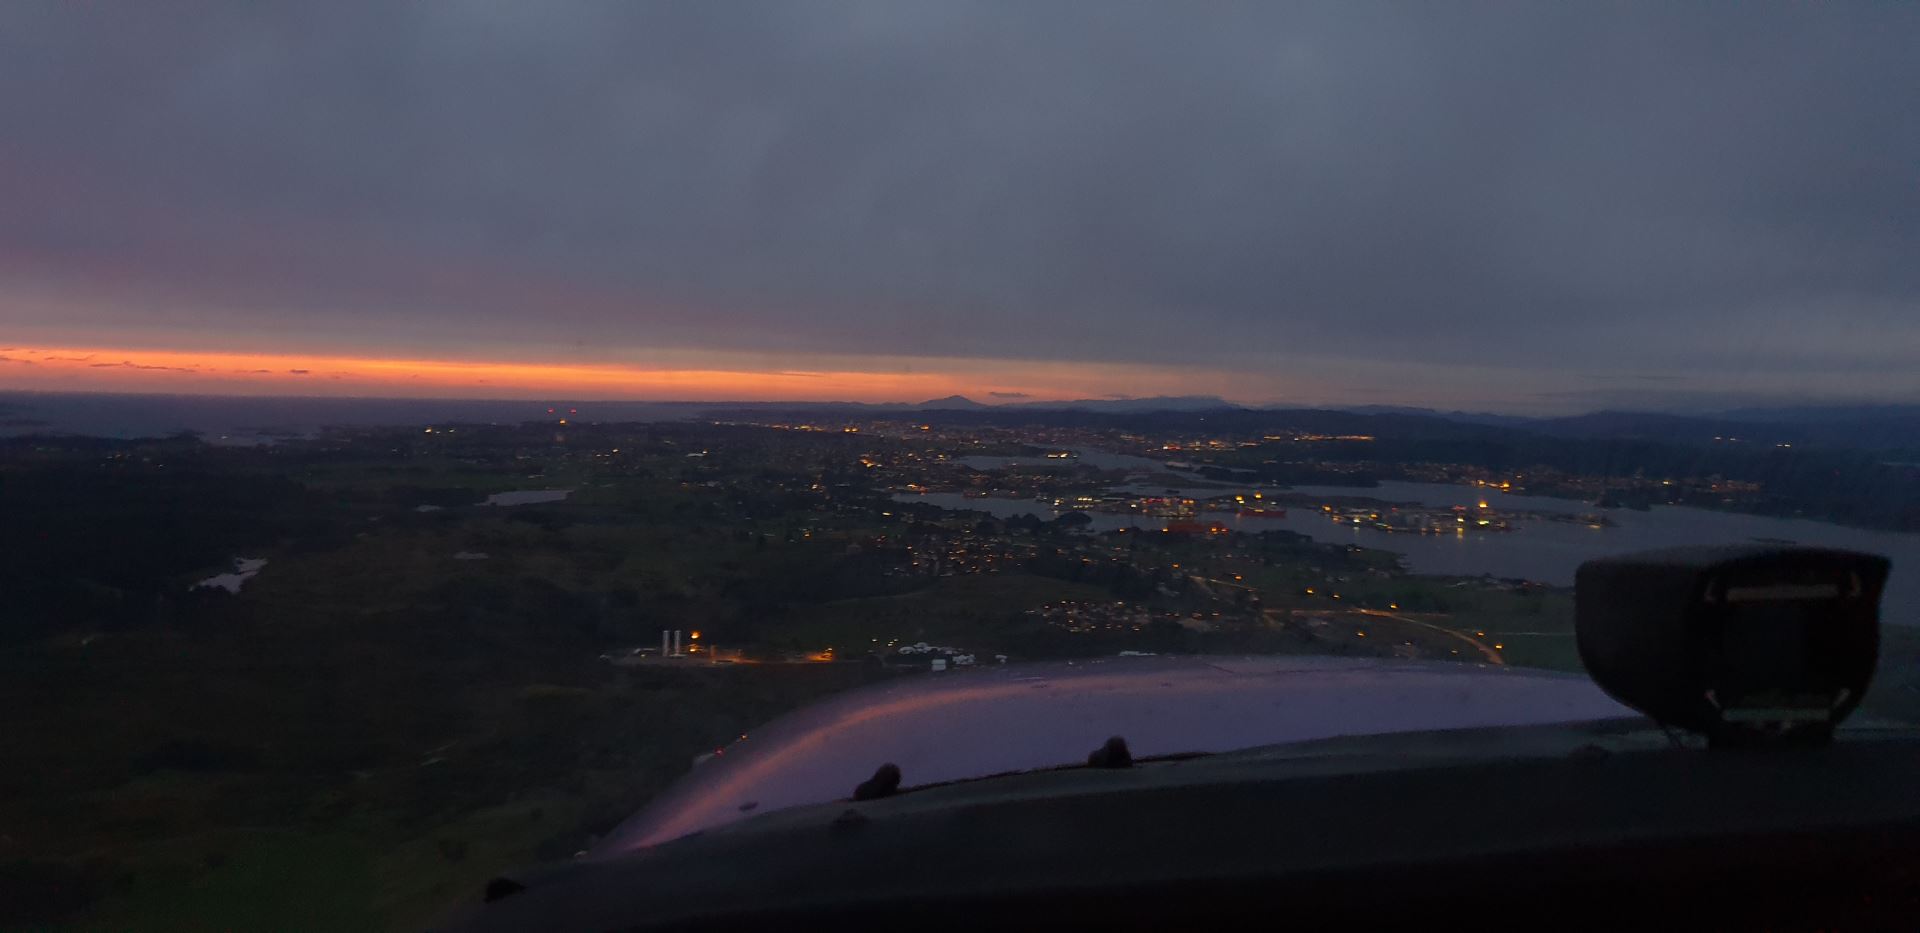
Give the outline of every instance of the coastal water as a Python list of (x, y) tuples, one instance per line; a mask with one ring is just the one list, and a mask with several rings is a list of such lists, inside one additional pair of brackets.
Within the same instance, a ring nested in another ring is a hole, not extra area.
[[(1656, 506), (1646, 511), (1618, 509), (1602, 512), (1612, 525), (1595, 529), (1582, 522), (1518, 520), (1513, 531), (1462, 535), (1395, 533), (1335, 521), (1317, 509), (1295, 506), (1282, 518), (1207, 513), (1202, 519), (1220, 521), (1240, 531), (1283, 529), (1302, 533), (1322, 542), (1352, 544), (1399, 553), (1409, 571), (1425, 574), (1512, 577), (1570, 586), (1577, 566), (1591, 558), (1663, 547), (1781, 542), (1864, 551), (1890, 557), (1895, 567), (1882, 600), (1887, 622), (1920, 626), (1920, 534), (1867, 530), (1814, 521), (1768, 517), (1684, 507)], [(1576, 514), (1598, 513), (1592, 505), (1574, 500), (1506, 494), (1460, 485), (1390, 482), (1369, 488), (1305, 486), (1290, 489), (1262, 488), (1263, 492), (1332, 497), (1359, 497), (1432, 506), (1474, 505), (1483, 500), (1499, 510)], [(1048, 504), (1030, 499), (969, 498), (957, 493), (899, 494), (894, 499), (986, 512), (1000, 518), (1031, 514), (1050, 519), (1054, 513)], [(1124, 527), (1164, 528), (1165, 518), (1091, 512), (1096, 532)], [(1186, 494), (1215, 495), (1224, 490), (1192, 488)]]
[(573, 490), (569, 489), (549, 489), (547, 490), (526, 490), (503, 492), (492, 494), (481, 504), (491, 506), (510, 506), (556, 502), (566, 499)]

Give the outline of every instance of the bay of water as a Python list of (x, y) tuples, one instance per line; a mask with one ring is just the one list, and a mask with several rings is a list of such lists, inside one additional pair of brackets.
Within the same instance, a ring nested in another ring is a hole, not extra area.
[[(1202, 520), (1218, 520), (1242, 532), (1281, 529), (1302, 533), (1322, 542), (1360, 545), (1399, 553), (1407, 569), (1420, 574), (1511, 577), (1571, 586), (1577, 566), (1592, 558), (1662, 547), (1749, 544), (1764, 538), (1875, 553), (1892, 558), (1894, 568), (1883, 597), (1885, 622), (1920, 626), (1920, 535), (1850, 528), (1829, 523), (1660, 505), (1648, 511), (1600, 510), (1577, 500), (1505, 494), (1464, 485), (1388, 482), (1372, 488), (1306, 486), (1289, 489), (1261, 488), (1261, 492), (1333, 497), (1362, 497), (1435, 506), (1473, 505), (1482, 500), (1501, 510), (1607, 515), (1613, 526), (1595, 529), (1578, 522), (1521, 519), (1513, 532), (1454, 535), (1396, 533), (1336, 522), (1314, 508), (1290, 507), (1285, 518), (1206, 514)], [(1031, 514), (1047, 519), (1054, 514), (1046, 503), (1025, 499), (972, 499), (956, 493), (900, 494), (895, 500), (924, 502), (952, 509), (974, 509), (1002, 518)], [(1091, 512), (1095, 532), (1128, 527), (1165, 528), (1164, 518)], [(1217, 495), (1225, 489), (1194, 489), (1188, 494)]]
[(569, 489), (551, 489), (549, 490), (527, 490), (503, 492), (491, 494), (482, 504), (492, 506), (509, 506), (555, 502), (566, 499), (573, 490)]

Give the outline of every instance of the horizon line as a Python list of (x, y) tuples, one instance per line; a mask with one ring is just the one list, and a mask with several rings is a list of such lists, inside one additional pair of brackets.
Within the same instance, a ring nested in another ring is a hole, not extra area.
[[(963, 394), (957, 397), (978, 407), (974, 409), (927, 407), (927, 403), (951, 400), (952, 395), (918, 402), (811, 399), (710, 398), (706, 399), (595, 398), (557, 395), (538, 397), (356, 395), (307, 395), (280, 393), (225, 393), (206, 391), (145, 391), (110, 389), (41, 389), (0, 386), (0, 395), (120, 397), (322, 402), (386, 402), (524, 405), (616, 405), (691, 408), (741, 406), (796, 410), (835, 408), (895, 409), (904, 412), (950, 413), (979, 410), (1072, 410), (1072, 406), (1153, 402), (1158, 399), (1220, 402), (1217, 408), (1190, 407), (1143, 408), (1120, 414), (1203, 413), (1210, 411), (1277, 412), (1322, 411), (1366, 416), (1390, 414), (1442, 417), (1449, 415), (1482, 416), (1538, 421), (1606, 414), (1620, 414), (1709, 419), (1740, 408), (1693, 413), (1629, 407), (1598, 407), (1560, 415), (1517, 414), (1492, 410), (1441, 409), (1421, 406), (1373, 403), (1349, 404), (1271, 403), (1249, 404), (1212, 396), (1152, 396), (1113, 398), (1037, 399), (998, 403), (981, 402)], [(1792, 405), (1749, 405), (1743, 407), (1791, 410), (1818, 410), (1834, 408), (1920, 409), (1920, 402), (1861, 400)]]

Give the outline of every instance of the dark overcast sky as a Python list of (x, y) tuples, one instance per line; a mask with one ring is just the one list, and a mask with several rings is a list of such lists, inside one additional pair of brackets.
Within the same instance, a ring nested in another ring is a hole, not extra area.
[(1428, 402), (1514, 408), (1821, 398), (1920, 401), (1920, 3), (1485, 4), (1008, 2), (1004, 3), (112, 3), (15, 1), (0, 5), (0, 322), (0, 343), (623, 363), (734, 358), (771, 366), (966, 366), (1012, 358), (1038, 372), (1075, 363), (1106, 366), (1090, 393), (1129, 392), (1118, 372), (1234, 372), (1230, 391), (1248, 401)]

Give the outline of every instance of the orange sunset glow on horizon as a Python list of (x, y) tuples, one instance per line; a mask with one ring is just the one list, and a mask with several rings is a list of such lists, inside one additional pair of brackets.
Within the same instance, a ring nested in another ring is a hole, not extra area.
[(897, 368), (852, 369), (846, 360), (833, 360), (833, 368), (760, 370), (716, 360), (708, 365), (669, 366), (491, 360), (403, 359), (363, 356), (83, 347), (0, 347), (0, 388), (15, 390), (180, 393), (187, 394), (511, 398), (571, 397), (616, 400), (700, 401), (719, 400), (909, 402), (956, 394), (982, 394), (1000, 398), (1086, 397), (1115, 384), (1135, 387), (1157, 383), (1153, 373), (1114, 365), (1046, 362), (1021, 365), (998, 361), (940, 360), (948, 366), (931, 370), (922, 359)]

